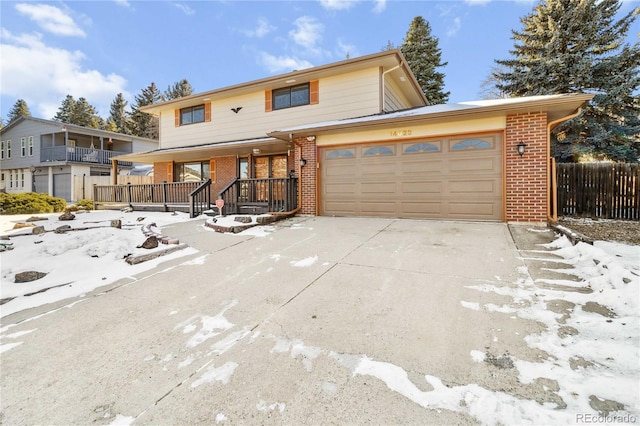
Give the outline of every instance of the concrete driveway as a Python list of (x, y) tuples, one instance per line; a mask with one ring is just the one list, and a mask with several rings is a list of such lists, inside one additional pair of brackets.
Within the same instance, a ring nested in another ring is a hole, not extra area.
[[(506, 224), (348, 218), (298, 217), (277, 223), (265, 236), (219, 234), (205, 228), (200, 221), (183, 223), (162, 230), (201, 251), (197, 255), (170, 262), (153, 271), (119, 282), (75, 302), (4, 318), (3, 329), (24, 343), (2, 354), (2, 424), (9, 424), (265, 424), (427, 424), (491, 422), (504, 409), (525, 411), (546, 402), (553, 409), (559, 399), (550, 380), (522, 384), (511, 359), (535, 362), (543, 353), (527, 346), (524, 337), (541, 331), (542, 324), (500, 312), (483, 310), (480, 306), (514, 304), (509, 292), (523, 277), (524, 263)], [(486, 284), (506, 289), (503, 293), (481, 290)], [(534, 233), (533, 238), (546, 238), (543, 233)]]

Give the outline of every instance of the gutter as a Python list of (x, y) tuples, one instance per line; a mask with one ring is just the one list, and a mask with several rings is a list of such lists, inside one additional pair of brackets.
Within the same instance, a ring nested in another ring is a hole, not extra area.
[(552, 121), (547, 124), (547, 157), (550, 161), (550, 165), (547, 166), (547, 178), (548, 186), (547, 195), (549, 200), (553, 197), (554, 202), (553, 205), (553, 211), (551, 211), (549, 203), (547, 206), (547, 220), (553, 222), (558, 222), (557, 207), (557, 192), (555, 168), (555, 159), (551, 157), (551, 130), (559, 124), (574, 118), (582, 113), (582, 107), (579, 107), (575, 112), (567, 116)]

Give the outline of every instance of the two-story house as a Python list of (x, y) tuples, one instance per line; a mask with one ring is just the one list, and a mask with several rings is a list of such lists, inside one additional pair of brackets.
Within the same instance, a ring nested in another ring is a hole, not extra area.
[[(158, 147), (158, 141), (132, 136), (27, 116), (22, 116), (0, 130), (0, 190), (9, 193), (35, 192), (44, 193), (71, 201), (74, 193), (74, 176), (107, 176), (111, 174), (112, 157), (137, 151), (148, 151)], [(134, 165), (130, 162), (122, 162), (118, 164), (121, 171), (129, 170)]]
[(430, 106), (399, 50), (391, 50), (206, 92), (145, 107), (144, 111), (158, 116), (160, 121), (160, 146), (157, 150), (117, 157), (115, 161), (132, 161), (153, 163), (156, 183), (211, 179), (213, 200), (234, 187), (233, 197), (256, 201), (283, 196), (282, 189), (274, 189), (274, 180), (295, 176), (298, 182), (296, 212), (313, 215), (366, 216), (511, 221), (545, 221), (552, 214), (551, 167), (549, 148), (549, 133), (554, 126), (574, 116), (591, 95), (555, 95)]

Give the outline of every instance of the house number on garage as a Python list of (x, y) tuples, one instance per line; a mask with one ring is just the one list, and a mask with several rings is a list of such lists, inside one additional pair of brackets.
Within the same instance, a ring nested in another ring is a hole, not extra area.
[(412, 130), (393, 130), (395, 131), (391, 131), (391, 136), (394, 137), (409, 136), (412, 134)]

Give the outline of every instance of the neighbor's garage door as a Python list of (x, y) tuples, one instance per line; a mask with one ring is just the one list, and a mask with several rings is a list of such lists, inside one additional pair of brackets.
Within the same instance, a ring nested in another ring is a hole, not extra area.
[(371, 216), (413, 218), (437, 218), (479, 220), (502, 220), (502, 150), (501, 135), (489, 135), (396, 143), (373, 144), (320, 148), (321, 172), (321, 214), (341, 216)]

